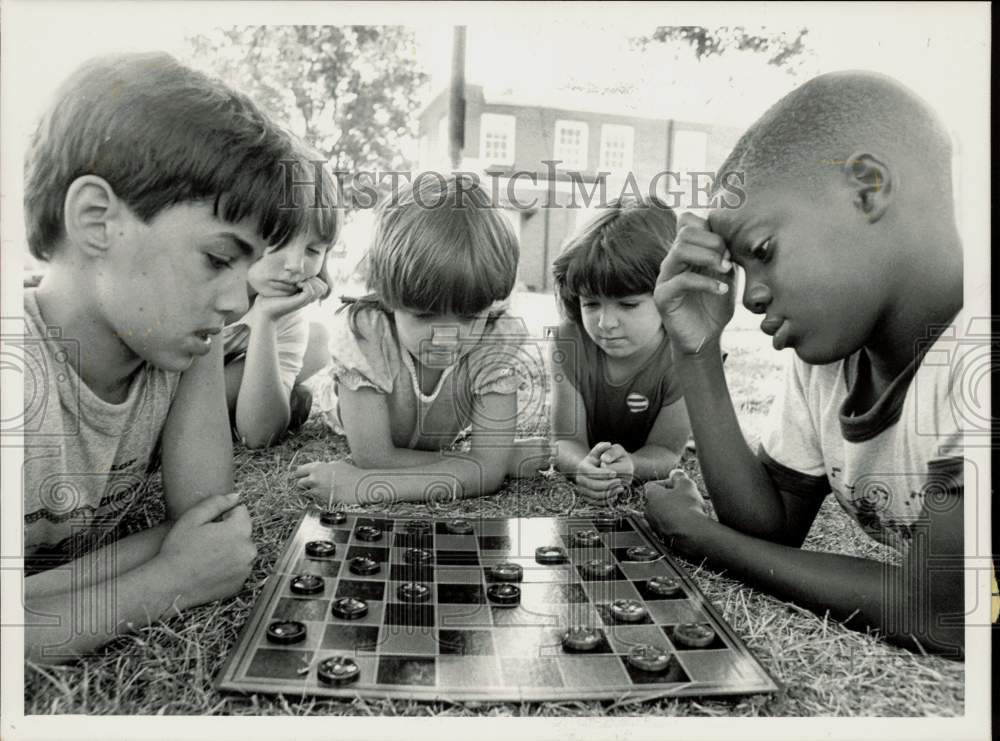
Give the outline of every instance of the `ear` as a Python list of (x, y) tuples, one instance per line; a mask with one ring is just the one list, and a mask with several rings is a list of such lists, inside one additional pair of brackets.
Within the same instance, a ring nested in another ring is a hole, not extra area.
[(869, 222), (874, 222), (881, 218), (888, 208), (894, 193), (895, 184), (889, 168), (882, 160), (867, 152), (858, 152), (851, 155), (845, 162), (843, 172), (848, 184), (854, 195), (854, 204)]
[(69, 187), (64, 202), (64, 221), (68, 241), (92, 257), (102, 257), (114, 242), (116, 235), (117, 222), (122, 214), (123, 206), (111, 187), (102, 177), (87, 175), (75, 179)]

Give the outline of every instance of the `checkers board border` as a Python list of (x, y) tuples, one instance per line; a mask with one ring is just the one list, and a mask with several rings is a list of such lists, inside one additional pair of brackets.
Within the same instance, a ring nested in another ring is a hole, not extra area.
[[(317, 527), (332, 527), (319, 524), (318, 510), (309, 509), (300, 517), (225, 662), (215, 683), (218, 690), (226, 692), (280, 694), (287, 696), (349, 698), (360, 696), (427, 701), (529, 702), (571, 700), (647, 700), (670, 697), (738, 696), (779, 691), (781, 686), (721, 617), (686, 571), (677, 564), (642, 518), (618, 512), (620, 520), (627, 521), (659, 553), (685, 587), (688, 599), (698, 610), (710, 618), (714, 628), (725, 638), (736, 659), (752, 666), (757, 677), (739, 683), (690, 679), (672, 684), (636, 683), (627, 688), (602, 688), (498, 685), (479, 687), (442, 687), (411, 685), (394, 688), (359, 686), (336, 687), (319, 684), (315, 679), (316, 666), (321, 659), (339, 652), (319, 647), (297, 650), (311, 656), (309, 676), (313, 682), (246, 675), (257, 650), (268, 646), (253, 639), (263, 635), (263, 623), (269, 619), (281, 596), (280, 592), (299, 559), (306, 540), (302, 531), (307, 520), (314, 520)], [(597, 513), (535, 518), (463, 516), (477, 523), (541, 519), (572, 523), (591, 521)], [(416, 519), (428, 519), (435, 523), (452, 518), (348, 512), (352, 531), (359, 519), (388, 519), (395, 523)], [(386, 654), (375, 653), (354, 655), (364, 661), (376, 661)], [(593, 657), (577, 656), (573, 661), (586, 661)], [(351, 650), (338, 653), (352, 655)]]

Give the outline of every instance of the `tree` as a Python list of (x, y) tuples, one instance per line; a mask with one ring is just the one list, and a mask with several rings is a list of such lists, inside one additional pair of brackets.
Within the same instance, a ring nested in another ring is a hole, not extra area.
[(697, 59), (715, 55), (721, 55), (731, 50), (755, 52), (768, 55), (768, 64), (786, 68), (790, 73), (807, 49), (803, 40), (809, 30), (804, 27), (796, 32), (767, 32), (753, 33), (742, 27), (725, 27), (709, 28), (698, 26), (659, 26), (648, 36), (636, 38), (636, 42), (643, 48), (651, 42), (664, 43), (674, 41), (686, 42), (693, 47)]
[[(352, 173), (404, 168), (409, 165), (401, 150), (402, 141), (416, 135), (414, 128), (420, 88), (429, 79), (418, 64), (412, 31), (399, 26), (232, 26), (189, 38), (193, 63), (217, 75), (244, 92), (323, 155), (333, 169)], [(351, 177), (344, 181), (346, 206), (352, 207)]]

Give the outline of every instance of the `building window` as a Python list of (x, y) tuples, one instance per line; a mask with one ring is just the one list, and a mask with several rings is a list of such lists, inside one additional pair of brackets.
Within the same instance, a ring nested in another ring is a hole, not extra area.
[(484, 113), (480, 119), (480, 157), (485, 165), (497, 164), (502, 165), (513, 165), (515, 153), (514, 145), (515, 141), (516, 119), (511, 115)]
[(601, 128), (601, 149), (599, 169), (614, 172), (630, 170), (633, 164), (634, 129), (630, 126), (607, 124), (603, 124)]
[(555, 127), (555, 135), (554, 158), (562, 169), (583, 170), (587, 169), (588, 135), (588, 128), (587, 123), (576, 121), (557, 120)]
[(708, 135), (705, 131), (676, 129), (673, 137), (672, 170), (679, 173), (682, 178), (689, 177), (691, 172), (706, 172)]

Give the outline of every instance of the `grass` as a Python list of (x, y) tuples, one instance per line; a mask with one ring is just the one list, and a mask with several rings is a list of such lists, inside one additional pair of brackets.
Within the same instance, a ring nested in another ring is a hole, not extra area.
[[(641, 703), (590, 702), (469, 704), (367, 699), (342, 701), (291, 696), (222, 696), (213, 687), (214, 678), (235, 642), (306, 502), (291, 485), (290, 466), (307, 461), (345, 457), (349, 453), (344, 438), (327, 435), (314, 420), (280, 446), (263, 451), (236, 450), (236, 482), (252, 514), (259, 555), (250, 579), (237, 597), (196, 608), (118, 640), (97, 655), (67, 667), (25, 667), (25, 714), (194, 715), (537, 716), (552, 717), (583, 716), (961, 716), (964, 712), (964, 664), (903, 651), (694, 564), (686, 564), (702, 591), (783, 687), (778, 694), (725, 700), (660, 699)], [(749, 319), (738, 317), (726, 337), (730, 389), (748, 441), (755, 444), (774, 395), (780, 365)], [(510, 481), (495, 495), (446, 505), (446, 513), (518, 516), (553, 515), (572, 507), (572, 492), (563, 482), (540, 479)], [(823, 507), (804, 547), (892, 561), (893, 552), (869, 539), (830, 497)], [(146, 527), (162, 518), (162, 502), (152, 501), (128, 522), (130, 528)], [(689, 453), (682, 463), (703, 489), (697, 458)], [(641, 489), (627, 495), (625, 505), (641, 506)], [(525, 420), (526, 429), (544, 429), (544, 419)], [(400, 514), (420, 510), (418, 505), (400, 506)]]

